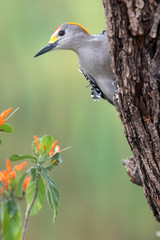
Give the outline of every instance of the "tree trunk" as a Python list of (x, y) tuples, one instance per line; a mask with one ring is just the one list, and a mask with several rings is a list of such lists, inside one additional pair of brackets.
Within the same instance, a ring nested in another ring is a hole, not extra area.
[(117, 80), (118, 88), (118, 92), (115, 98), (114, 103), (120, 118), (124, 126), (125, 134), (134, 156), (123, 161), (132, 182), (139, 185), (143, 186), (144, 194), (156, 220), (160, 223), (160, 1), (152, 0), (103, 0), (106, 19), (106, 28), (109, 41), (112, 64), (113, 71)]

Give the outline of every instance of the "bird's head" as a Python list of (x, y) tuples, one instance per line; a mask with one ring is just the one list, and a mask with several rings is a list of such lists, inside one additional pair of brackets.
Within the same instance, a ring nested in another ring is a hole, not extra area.
[(48, 44), (43, 48), (39, 51), (37, 53), (34, 57), (40, 56), (41, 55), (52, 50), (61, 49), (68, 49), (75, 50), (75, 48), (79, 46), (82, 42), (82, 39), (86, 37), (90, 33), (81, 25), (76, 23), (68, 22), (69, 23), (65, 23), (56, 28), (56, 29), (53, 33)]

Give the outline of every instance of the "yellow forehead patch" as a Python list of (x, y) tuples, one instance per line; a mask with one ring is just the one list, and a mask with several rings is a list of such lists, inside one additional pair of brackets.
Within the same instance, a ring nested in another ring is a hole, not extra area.
[(49, 43), (53, 43), (56, 39), (55, 34), (54, 36), (55, 33), (61, 25), (59, 25), (55, 30), (52, 35), (50, 39)]
[(55, 42), (56, 38), (52, 33), (51, 39), (50, 37), (49, 43), (51, 43)]
[(82, 26), (82, 25), (72, 22), (67, 22), (67, 24), (76, 25), (80, 26), (84, 31), (85, 32), (89, 34), (89, 31)]

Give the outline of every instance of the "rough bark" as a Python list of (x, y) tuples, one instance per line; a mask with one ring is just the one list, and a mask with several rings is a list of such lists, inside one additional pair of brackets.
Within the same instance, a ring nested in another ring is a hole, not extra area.
[(120, 118), (124, 126), (125, 134), (134, 156), (123, 161), (132, 182), (139, 185), (143, 186), (144, 194), (156, 220), (160, 222), (160, 1), (150, 0), (103, 0), (106, 19), (106, 26), (110, 47), (112, 66), (118, 85), (118, 92), (114, 102)]

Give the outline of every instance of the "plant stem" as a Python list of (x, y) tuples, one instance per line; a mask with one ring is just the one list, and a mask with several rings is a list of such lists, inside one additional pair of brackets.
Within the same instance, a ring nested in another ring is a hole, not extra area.
[(33, 199), (27, 211), (26, 212), (24, 222), (22, 231), (21, 240), (23, 240), (27, 229), (29, 218), (31, 210), (37, 197), (38, 191), (38, 186), (39, 174), (38, 170), (36, 170), (35, 183), (35, 190), (34, 194)]

